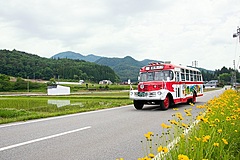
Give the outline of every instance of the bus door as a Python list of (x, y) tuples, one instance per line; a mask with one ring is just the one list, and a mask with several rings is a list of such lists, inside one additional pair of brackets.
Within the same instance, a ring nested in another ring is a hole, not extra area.
[(181, 81), (180, 86), (180, 97), (182, 102), (184, 102), (182, 101), (186, 99), (186, 83), (185, 82), (186, 78), (185, 73), (185, 69), (181, 69), (180, 76), (180, 83)]
[(175, 89), (175, 94), (177, 95), (175, 95), (177, 99), (181, 97), (181, 92), (180, 79), (180, 73), (179, 72), (175, 72), (175, 83), (176, 81)]

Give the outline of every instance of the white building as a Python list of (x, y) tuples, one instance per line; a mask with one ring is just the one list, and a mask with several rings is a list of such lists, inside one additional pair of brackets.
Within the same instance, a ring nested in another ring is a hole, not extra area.
[(48, 86), (47, 93), (49, 95), (70, 95), (70, 87), (63, 86), (57, 85), (55, 86)]
[(111, 85), (113, 83), (109, 80), (103, 80), (98, 83), (100, 84), (107, 84)]

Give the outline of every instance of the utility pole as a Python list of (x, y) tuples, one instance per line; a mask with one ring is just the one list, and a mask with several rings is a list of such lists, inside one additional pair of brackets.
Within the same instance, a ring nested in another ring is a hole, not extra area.
[(237, 30), (237, 32), (233, 34), (233, 38), (239, 37), (239, 44), (240, 42), (240, 29), (238, 25)]
[(29, 76), (27, 76), (27, 92), (29, 92)]
[(234, 69), (233, 74), (233, 86), (235, 89), (236, 81), (236, 71), (235, 64), (235, 60), (233, 60)]
[[(235, 60), (233, 60), (234, 69), (233, 78), (233, 86), (235, 89), (236, 81), (236, 71), (235, 64)], [(237, 32), (233, 34), (233, 38), (239, 37), (239, 44), (240, 42), (240, 29), (238, 25), (237, 30)]]

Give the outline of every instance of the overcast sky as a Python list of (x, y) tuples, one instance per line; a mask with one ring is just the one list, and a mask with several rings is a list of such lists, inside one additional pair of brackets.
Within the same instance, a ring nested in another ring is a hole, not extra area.
[(150, 59), (166, 61), (171, 61), (176, 64), (191, 65), (193, 61), (198, 61), (198, 66), (208, 69), (220, 69), (224, 66), (233, 68), (233, 60), (236, 59), (236, 65), (239, 64), (240, 48), (240, 44), (237, 38), (233, 38), (233, 33), (237, 32), (237, 26), (240, 26), (240, 0), (0, 0), (0, 49), (18, 50), (48, 58), (60, 52), (69, 51), (80, 53), (83, 55), (94, 54), (99, 56), (124, 58), (126, 56), (131, 56), (137, 60)]

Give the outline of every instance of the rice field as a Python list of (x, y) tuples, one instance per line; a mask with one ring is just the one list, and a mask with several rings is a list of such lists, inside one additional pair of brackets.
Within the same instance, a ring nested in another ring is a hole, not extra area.
[(128, 96), (128, 92), (96, 93), (88, 94), (90, 93), (81, 93), (81, 95), (61, 96), (40, 96), (42, 97), (34, 96), (16, 96), (0, 97), (0, 124), (19, 121), (24, 121), (32, 119), (44, 118), (49, 117), (63, 115), (96, 110), (115, 107), (132, 104), (132, 102)]

